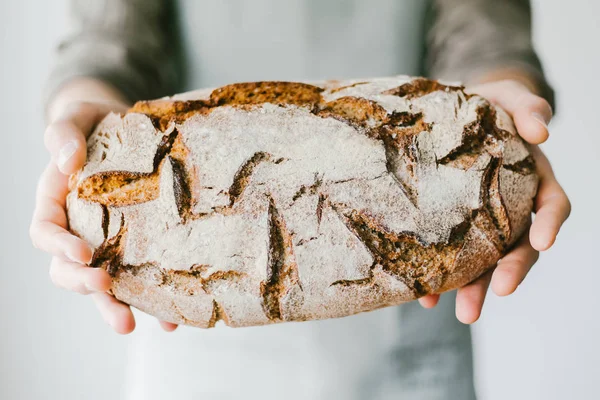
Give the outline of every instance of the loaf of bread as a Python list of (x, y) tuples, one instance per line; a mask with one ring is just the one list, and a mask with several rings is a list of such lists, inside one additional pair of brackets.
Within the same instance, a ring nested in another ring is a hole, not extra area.
[(106, 269), (113, 278), (112, 293), (117, 299), (168, 322), (211, 328), (220, 320), (233, 327), (340, 317), (398, 304), (464, 286), (493, 266), (528, 228), (538, 180), (533, 159), (516, 132), (509, 115), (479, 96), (465, 94), (463, 88), (421, 78), (399, 77), (314, 83), (276, 82), (240, 83), (137, 104), (125, 115), (109, 114), (88, 139), (88, 162), (71, 180), (67, 201), (70, 230), (94, 247), (93, 267)]

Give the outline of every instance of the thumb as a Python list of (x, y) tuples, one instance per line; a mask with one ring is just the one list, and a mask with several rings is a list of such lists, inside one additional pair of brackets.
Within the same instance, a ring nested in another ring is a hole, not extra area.
[(550, 104), (544, 99), (534, 94), (524, 85), (515, 81), (506, 80), (478, 85), (469, 88), (466, 92), (477, 94), (485, 98), (505, 110), (513, 119), (519, 135), (528, 142), (532, 144), (540, 144), (547, 140), (549, 135), (548, 130), (548, 125), (552, 117), (552, 110)]
[(87, 154), (86, 143), (86, 139), (89, 135), (96, 124), (108, 113), (112, 111), (125, 111), (125, 106), (115, 104), (87, 103), (73, 103), (66, 108), (46, 129), (44, 136), (44, 143), (51, 155), (52, 159), (63, 174), (70, 174), (74, 173), (82, 167), (86, 159)]

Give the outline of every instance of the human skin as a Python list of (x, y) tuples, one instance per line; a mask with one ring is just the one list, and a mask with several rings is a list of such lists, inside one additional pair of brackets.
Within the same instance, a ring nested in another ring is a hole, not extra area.
[[(492, 291), (499, 296), (511, 295), (523, 281), (539, 257), (539, 252), (548, 250), (554, 243), (561, 227), (571, 213), (571, 203), (555, 176), (549, 161), (538, 146), (549, 138), (548, 126), (554, 114), (549, 103), (538, 95), (539, 92), (534, 80), (523, 70), (508, 68), (492, 71), (474, 80), (473, 84), (467, 87), (468, 92), (479, 94), (505, 110), (513, 119), (519, 135), (527, 142), (536, 162), (536, 169), (540, 179), (538, 190), (534, 203), (535, 217), (529, 230), (509, 253), (500, 259), (495, 266), (476, 280), (458, 290), (456, 300), (456, 318), (467, 325), (476, 322), (480, 316), (488, 289), (491, 285)], [(437, 303), (441, 295), (431, 295), (418, 299), (424, 308), (433, 308)]]
[[(86, 242), (71, 234), (67, 229), (66, 202), (68, 176), (81, 168), (86, 160), (86, 139), (95, 125), (110, 111), (123, 112), (130, 106), (117, 89), (101, 81), (89, 78), (78, 78), (64, 85), (54, 97), (47, 111), (48, 124), (43, 139), (52, 158), (39, 179), (35, 209), (30, 228), (30, 236), (35, 247), (52, 255), (49, 272), (53, 283), (62, 288), (91, 296), (104, 320), (118, 333), (127, 334), (135, 330), (135, 320), (131, 308), (107, 293), (111, 285), (111, 279), (106, 270), (88, 267), (92, 257), (92, 250)], [(571, 207), (568, 198), (556, 179), (548, 160), (537, 146), (549, 138), (548, 125), (552, 117), (552, 110), (547, 101), (538, 96), (536, 86), (526, 73), (516, 70), (498, 70), (476, 79), (467, 91), (479, 94), (506, 110), (512, 117), (520, 136), (530, 144), (540, 178), (540, 184), (534, 204), (535, 217), (527, 235), (488, 272), (470, 284), (458, 289), (456, 301), (456, 316), (461, 322), (471, 324), (479, 318), (489, 285), (498, 296), (505, 296), (514, 292), (537, 260), (540, 252), (551, 247), (562, 225), (569, 215)], [(440, 295), (429, 295), (418, 300), (423, 307), (430, 308), (437, 304)], [(159, 320), (164, 330), (173, 331), (177, 325)]]

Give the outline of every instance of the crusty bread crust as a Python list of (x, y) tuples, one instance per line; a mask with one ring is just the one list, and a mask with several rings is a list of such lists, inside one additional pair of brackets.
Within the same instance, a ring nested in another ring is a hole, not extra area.
[(95, 247), (92, 267), (105, 268), (113, 277), (112, 293), (119, 299), (167, 322), (212, 328), (219, 319), (231, 327), (340, 317), (406, 302), (431, 293), (440, 293), (465, 285), (494, 265), (527, 229), (538, 182), (534, 162), (507, 114), (480, 97), (466, 94), (462, 88), (420, 78), (398, 77), (320, 83), (270, 82), (241, 83), (137, 104), (125, 115), (108, 114), (88, 139), (88, 162), (72, 180), (67, 200), (70, 229)]

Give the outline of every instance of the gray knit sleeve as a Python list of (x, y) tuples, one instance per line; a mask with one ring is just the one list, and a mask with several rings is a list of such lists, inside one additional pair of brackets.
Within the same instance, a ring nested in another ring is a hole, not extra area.
[(94, 77), (111, 84), (118, 89), (131, 101), (160, 97), (176, 91), (179, 83), (179, 69), (178, 54), (174, 38), (175, 26), (169, 1), (161, 0), (71, 0), (69, 8), (70, 14), (70, 32), (58, 46), (55, 57), (44, 92), (44, 97), (46, 104), (58, 88), (71, 79), (77, 77)]
[(531, 28), (531, 5), (529, 0), (433, 0), (428, 15), (426, 39), (425, 70), (428, 75), (435, 78), (468, 82), (488, 71), (506, 67), (515, 67), (523, 69), (534, 78), (544, 97), (554, 106), (554, 92), (546, 80), (541, 63), (533, 46)]

